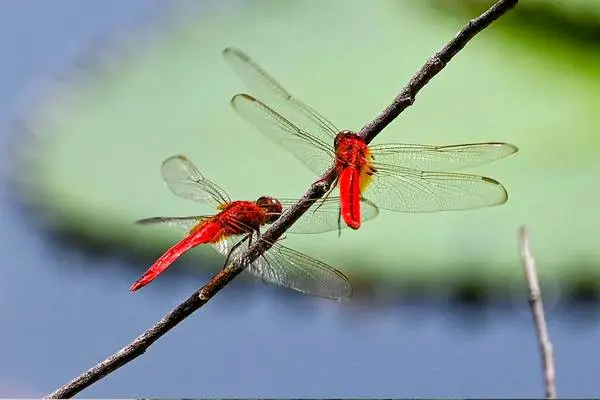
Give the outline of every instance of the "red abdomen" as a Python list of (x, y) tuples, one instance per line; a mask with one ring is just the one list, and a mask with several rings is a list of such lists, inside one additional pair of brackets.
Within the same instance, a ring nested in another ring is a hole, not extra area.
[(336, 169), (338, 176), (338, 183), (340, 192), (341, 212), (343, 218), (347, 225), (353, 229), (358, 229), (361, 224), (360, 207), (361, 191), (365, 185), (361, 181), (362, 177), (361, 173), (364, 168), (368, 167), (368, 148), (365, 142), (355, 134), (351, 132), (341, 132), (336, 138), (335, 144), (336, 148)]
[(353, 229), (357, 229), (361, 226), (360, 205), (360, 194), (359, 171), (353, 167), (345, 167), (338, 176), (339, 181), (339, 185), (342, 217), (348, 226)]
[(203, 244), (218, 242), (222, 238), (225, 233), (222, 224), (218, 221), (212, 219), (208, 219), (191, 230), (190, 234), (167, 250), (160, 258), (156, 260), (150, 268), (145, 272), (143, 276), (139, 279), (130, 287), (130, 291), (136, 291), (149, 283), (165, 270), (182, 255), (193, 247)]

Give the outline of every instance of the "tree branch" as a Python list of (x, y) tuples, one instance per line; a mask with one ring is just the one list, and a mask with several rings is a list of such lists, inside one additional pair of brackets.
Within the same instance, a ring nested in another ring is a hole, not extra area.
[(368, 144), (390, 123), (403, 111), (414, 103), (417, 94), (434, 76), (438, 74), (455, 55), (476, 35), (515, 6), (519, 0), (499, 0), (486, 11), (477, 18), (473, 19), (445, 46), (428, 59), (421, 69), (416, 73), (389, 106), (379, 115), (372, 121), (364, 126), (358, 134), (364, 138)]
[(553, 346), (550, 340), (547, 325), (545, 319), (543, 305), (535, 263), (529, 247), (529, 234), (525, 226), (520, 228), (519, 235), (519, 243), (521, 256), (523, 263), (525, 277), (529, 290), (529, 302), (537, 334), (537, 338), (539, 345), (544, 377), (546, 397), (548, 399), (556, 399), (556, 394), (555, 371), (553, 353)]
[[(165, 316), (152, 327), (116, 353), (59, 388), (47, 397), (51, 398), (70, 398), (117, 369), (141, 355), (158, 339), (205, 304), (243, 270), (242, 266), (232, 264), (211, 278), (209, 282)], [(443, 48), (432, 56), (413, 77), (388, 108), (372, 122), (361, 129), (360, 134), (368, 143), (405, 109), (412, 104), (417, 93), (426, 85), (429, 80), (443, 69), (447, 62), (463, 48), (475, 35), (516, 5), (519, 0), (499, 0), (487, 11), (477, 18), (472, 20)], [(259, 240), (246, 251), (243, 256), (248, 262), (252, 262), (264, 252), (290, 228), (313, 204), (327, 192), (335, 178), (333, 167), (313, 184), (296, 204), (285, 211), (282, 215), (262, 236), (263, 240)]]

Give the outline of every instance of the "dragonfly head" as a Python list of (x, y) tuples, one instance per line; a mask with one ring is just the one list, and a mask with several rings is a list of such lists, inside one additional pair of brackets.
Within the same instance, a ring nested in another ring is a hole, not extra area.
[(283, 209), (281, 204), (279, 200), (268, 196), (263, 196), (257, 199), (256, 203), (259, 207), (265, 211), (266, 219), (266, 224), (271, 224), (277, 220), (281, 216)]
[(356, 138), (357, 137), (356, 133), (353, 132), (348, 130), (344, 130), (339, 132), (336, 136), (334, 140), (334, 147), (337, 151), (338, 148), (342, 143), (347, 141), (352, 138)]

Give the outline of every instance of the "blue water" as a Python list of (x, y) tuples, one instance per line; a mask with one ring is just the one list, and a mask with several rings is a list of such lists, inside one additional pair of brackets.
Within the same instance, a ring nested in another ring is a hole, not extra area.
[[(160, 340), (144, 355), (80, 394), (86, 397), (180, 396), (301, 397), (383, 396), (422, 397), (537, 397), (543, 395), (537, 347), (526, 306), (518, 313), (492, 309), (481, 312), (471, 312), (444, 305), (408, 304), (356, 310), (335, 303), (297, 296), (283, 296), (266, 286), (255, 284), (249, 286), (235, 282), (209, 304)], [(126, 289), (141, 269), (127, 268), (126, 262), (116, 256), (94, 257), (56, 245), (14, 204), (8, 185), (0, 185), (0, 245), (3, 251), (0, 272), (0, 397), (44, 395), (125, 345), (190, 294), (202, 283), (200, 279), (159, 280), (133, 296)], [(167, 1), (57, 0), (50, 2), (6, 1), (0, 14), (0, 105), (0, 173), (5, 176), (16, 133), (8, 128), (10, 122), (28, 103), (35, 83), (66, 70), (99, 38), (105, 38), (161, 16), (167, 8)], [(577, 324), (563, 312), (553, 312), (548, 317), (556, 354), (559, 394), (563, 397), (590, 397), (600, 395), (595, 364), (600, 357), (600, 328), (597, 323)]]

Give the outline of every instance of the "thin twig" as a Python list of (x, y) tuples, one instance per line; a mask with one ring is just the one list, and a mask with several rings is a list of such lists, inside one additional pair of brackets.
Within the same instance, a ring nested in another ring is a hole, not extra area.
[[(102, 362), (91, 368), (50, 394), (48, 398), (67, 398), (71, 397), (142, 354), (158, 339), (206, 303), (237, 275), (243, 271), (243, 267), (232, 264), (216, 275), (202, 288), (166, 315), (152, 327), (128, 345)], [(388, 124), (406, 108), (412, 104), (417, 93), (426, 85), (429, 80), (443, 69), (447, 62), (464, 47), (468, 41), (517, 4), (518, 0), (499, 0), (487, 11), (477, 18), (470, 21), (449, 43), (426, 62), (420, 70), (416, 73), (390, 106), (378, 117), (358, 133), (369, 142)], [(257, 241), (241, 256), (249, 262), (255, 260), (283, 235), (303, 213), (327, 192), (334, 180), (334, 172), (331, 168), (321, 178), (311, 185), (302, 198), (285, 212), (262, 236), (263, 240)]]
[(555, 369), (553, 351), (553, 346), (550, 340), (547, 326), (544, 314), (544, 310), (535, 262), (530, 250), (529, 241), (529, 234), (526, 227), (521, 227), (519, 234), (520, 238), (519, 242), (525, 277), (529, 290), (529, 303), (537, 333), (544, 376), (546, 397), (548, 399), (556, 399), (556, 394)]
[(446, 65), (473, 37), (486, 28), (494, 21), (518, 4), (518, 0), (511, 0), (497, 2), (477, 18), (473, 19), (445, 46), (428, 59), (424, 66), (416, 73), (389, 106), (379, 115), (372, 121), (363, 127), (359, 133), (365, 140), (368, 143), (390, 123), (403, 111), (414, 103), (417, 93), (436, 75), (443, 69)]

